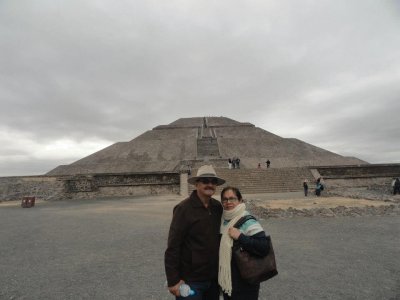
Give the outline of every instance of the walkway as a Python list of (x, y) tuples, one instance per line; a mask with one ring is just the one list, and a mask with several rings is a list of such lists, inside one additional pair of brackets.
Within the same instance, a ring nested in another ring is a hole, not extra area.
[[(165, 280), (163, 259), (173, 207), (178, 202), (174, 196), (142, 197), (128, 199), (109, 199), (85, 201), (39, 202), (34, 208), (22, 209), (17, 202), (0, 203), (0, 299), (173, 299), (163, 287)], [(385, 217), (303, 218), (261, 220), (263, 227), (272, 235), (280, 274), (262, 285), (260, 299), (397, 299), (400, 295), (400, 261), (396, 258), (400, 257), (400, 217)]]

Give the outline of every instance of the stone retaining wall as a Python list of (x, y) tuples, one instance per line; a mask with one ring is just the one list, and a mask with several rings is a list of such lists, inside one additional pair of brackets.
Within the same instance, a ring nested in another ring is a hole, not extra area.
[(47, 176), (21, 176), (17, 177), (0, 177), (0, 200), (4, 201), (13, 200), (21, 200), (25, 196), (35, 196), (40, 199), (52, 200), (57, 199), (60, 195), (64, 193), (64, 182), (57, 177)]
[(138, 196), (147, 195), (170, 194), (179, 194), (180, 190), (180, 177), (179, 173), (132, 173), (128, 174), (100, 174), (80, 176), (71, 177), (65, 180), (66, 192), (68, 198), (92, 198), (108, 196)]
[(372, 165), (343, 166), (336, 166), (316, 167), (321, 176), (325, 179), (342, 179), (357, 178), (380, 177), (400, 177), (400, 164), (374, 164)]
[(381, 186), (385, 186), (389, 187), (390, 186), (393, 179), (392, 177), (380, 177), (358, 178), (336, 179), (332, 179), (323, 177), (326, 187), (331, 189), (333, 188), (337, 189), (336, 188), (340, 189), (341, 188), (362, 187)]
[(94, 198), (108, 196), (136, 196), (166, 194), (180, 194), (180, 173), (173, 173), (165, 172), (163, 173), (141, 173), (107, 174), (80, 175), (74, 176), (34, 176), (12, 177), (0, 177), (0, 201), (20, 200), (25, 196), (34, 196), (38, 199), (47, 200), (56, 200), (82, 198)]
[(247, 207), (250, 212), (259, 218), (281, 218), (304, 217), (342, 217), (346, 216), (349, 217), (370, 216), (393, 215), (400, 216), (400, 206), (396, 203), (384, 205), (376, 206), (354, 207), (350, 207), (340, 206), (332, 208), (323, 208), (301, 209), (290, 207), (286, 209), (277, 208), (275, 209), (258, 206), (251, 200), (247, 202)]
[(393, 178), (400, 177), (400, 164), (377, 164), (376, 165), (344, 166), (317, 167), (315, 170), (319, 173), (318, 177), (322, 176), (325, 188), (324, 194), (329, 196), (338, 196), (354, 198), (360, 198), (374, 200), (385, 200), (397, 202), (399, 200), (391, 195), (392, 189), (391, 185)]

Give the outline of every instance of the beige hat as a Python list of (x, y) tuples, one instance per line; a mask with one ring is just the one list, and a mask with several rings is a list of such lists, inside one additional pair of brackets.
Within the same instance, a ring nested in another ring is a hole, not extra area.
[(216, 173), (212, 165), (204, 165), (199, 168), (197, 172), (197, 176), (189, 178), (187, 183), (194, 184), (200, 179), (203, 178), (213, 178), (217, 179), (217, 186), (221, 185), (225, 183), (225, 180), (221, 178), (217, 177)]

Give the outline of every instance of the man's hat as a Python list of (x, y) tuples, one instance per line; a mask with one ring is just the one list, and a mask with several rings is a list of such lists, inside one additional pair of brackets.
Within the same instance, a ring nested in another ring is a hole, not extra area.
[(194, 184), (200, 179), (203, 178), (215, 178), (217, 181), (217, 186), (221, 185), (225, 183), (225, 180), (221, 178), (217, 177), (216, 173), (212, 165), (204, 165), (199, 168), (197, 172), (197, 176), (189, 178), (187, 183)]

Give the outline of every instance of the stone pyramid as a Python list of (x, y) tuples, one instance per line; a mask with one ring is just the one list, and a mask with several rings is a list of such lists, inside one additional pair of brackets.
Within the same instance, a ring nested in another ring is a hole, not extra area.
[(256, 169), (259, 162), (264, 165), (268, 158), (271, 162), (271, 168), (299, 167), (310, 166), (349, 165), (367, 164), (366, 162), (353, 157), (345, 157), (293, 138), (283, 138), (246, 122), (240, 122), (224, 117), (194, 117), (192, 118), (181, 118), (167, 125), (160, 125), (148, 131), (128, 142), (118, 142), (69, 165), (61, 165), (47, 173), (47, 175), (65, 175), (107, 173), (156, 172), (178, 171), (188, 166), (195, 168), (205, 163), (210, 163), (217, 167), (228, 167), (227, 160), (235, 156), (241, 158), (241, 168)]

